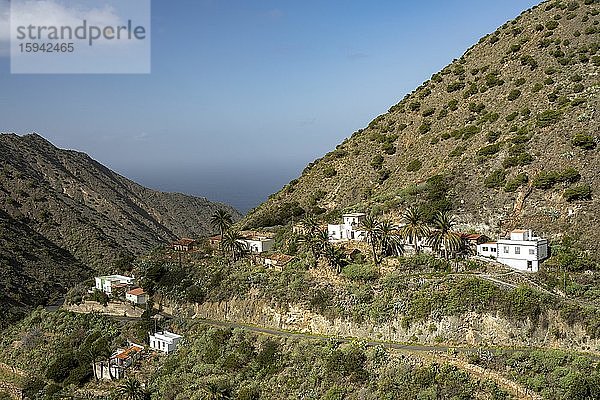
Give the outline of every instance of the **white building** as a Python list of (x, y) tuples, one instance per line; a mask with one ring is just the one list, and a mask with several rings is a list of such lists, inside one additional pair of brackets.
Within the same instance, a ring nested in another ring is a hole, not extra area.
[(127, 292), (125, 296), (126, 300), (132, 302), (130, 303), (142, 305), (147, 303), (148, 297), (148, 296), (144, 291), (142, 288), (136, 288)]
[(95, 289), (102, 291), (108, 295), (112, 294), (114, 289), (119, 288), (125, 288), (135, 284), (135, 280), (133, 277), (129, 277), (121, 275), (111, 275), (107, 276), (95, 277)]
[(259, 232), (253, 232), (244, 234), (244, 238), (239, 241), (245, 245), (247, 251), (254, 253), (260, 253), (270, 251), (274, 247), (275, 241), (270, 235), (258, 233)]
[(360, 229), (366, 215), (365, 213), (351, 213), (342, 215), (343, 223), (341, 224), (328, 224), (328, 234), (330, 241), (346, 240), (359, 241), (364, 241), (366, 238), (366, 232)]
[(548, 257), (548, 240), (534, 236), (531, 230), (513, 230), (510, 234), (510, 239), (500, 239), (496, 242), (490, 242), (481, 244), (477, 246), (477, 254), (485, 257), (494, 258), (499, 262), (517, 270), (529, 272), (538, 272), (540, 262)]
[(155, 350), (164, 352), (164, 353), (168, 354), (176, 350), (177, 345), (183, 337), (174, 333), (166, 331), (161, 332), (157, 332), (149, 336), (150, 348)]

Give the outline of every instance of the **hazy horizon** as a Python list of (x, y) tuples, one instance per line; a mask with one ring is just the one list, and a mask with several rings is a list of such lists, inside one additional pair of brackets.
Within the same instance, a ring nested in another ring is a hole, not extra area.
[[(37, 132), (59, 147), (84, 151), (101, 163), (131, 179), (155, 189), (182, 192), (228, 203), (245, 212), (258, 204), (299, 174), (308, 163), (334, 149), (336, 145), (392, 106), (484, 36), (538, 2), (510, 0), (505, 2), (466, 0), (454, 2), (431, 1), (412, 3), (386, 1), (376, 4), (358, 1), (309, 2), (298, 3), (269, 0), (258, 3), (181, 0), (177, 2), (152, 1), (152, 74), (141, 75), (10, 75), (6, 37), (0, 32), (0, 131), (22, 133)], [(0, 0), (0, 21), (6, 14), (7, 0)]]

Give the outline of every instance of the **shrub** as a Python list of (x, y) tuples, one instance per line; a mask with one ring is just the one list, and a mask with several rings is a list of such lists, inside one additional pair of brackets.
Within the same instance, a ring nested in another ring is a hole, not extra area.
[(558, 180), (561, 182), (572, 183), (574, 183), (580, 180), (581, 176), (579, 172), (575, 169), (571, 167), (569, 167), (561, 172), (558, 176)]
[(437, 116), (437, 119), (440, 120), (444, 119), (448, 114), (448, 109), (446, 108), (444, 108), (440, 110)]
[(448, 108), (452, 111), (454, 111), (458, 109), (458, 100), (454, 99), (453, 99), (448, 102)]
[(477, 151), (477, 155), (482, 156), (488, 156), (496, 154), (500, 150), (500, 146), (499, 142), (494, 144), (488, 145), (481, 148)]
[(506, 179), (506, 173), (503, 169), (494, 170), (491, 174), (486, 177), (484, 181), (484, 185), (488, 188), (497, 188), (503, 186), (504, 186)]
[(396, 153), (396, 147), (393, 143), (385, 142), (383, 146), (383, 150), (386, 154), (391, 155)]
[(500, 137), (502, 135), (498, 132), (488, 132), (486, 136), (486, 139), (488, 143), (493, 143), (497, 141)]
[(330, 178), (335, 176), (336, 174), (337, 176), (337, 172), (333, 166), (328, 166), (323, 170), (323, 174), (325, 178)]
[(536, 82), (532, 88), (532, 92), (535, 93), (539, 92), (543, 87), (543, 84)]
[(547, 110), (537, 115), (537, 126), (540, 127), (546, 127), (551, 125), (557, 122), (561, 117), (561, 112), (557, 110)]
[(435, 113), (436, 109), (434, 108), (429, 108), (422, 112), (423, 117), (427, 117), (433, 115)]
[(500, 86), (504, 84), (504, 82), (500, 77), (500, 76), (499, 72), (495, 71), (486, 75), (485, 80), (486, 85), (489, 87)]
[(551, 20), (547, 22), (546, 23), (545, 25), (548, 30), (553, 30), (557, 28), (558, 26), (558, 22), (555, 20)]
[(526, 79), (524, 78), (517, 78), (514, 82), (515, 86), (522, 86), (526, 81)]
[(521, 65), (528, 66), (529, 66), (532, 71), (536, 69), (538, 66), (538, 64), (534, 57), (530, 55), (525, 55), (521, 57), (520, 62), (521, 60)]
[(382, 183), (389, 178), (390, 174), (391, 174), (389, 170), (385, 169), (381, 169), (379, 172), (379, 176), (378, 177), (379, 183)]
[(458, 146), (454, 148), (449, 154), (450, 157), (458, 157), (462, 155), (466, 149), (466, 147), (464, 146)]
[(418, 133), (421, 134), (425, 134), (430, 131), (431, 127), (431, 123), (429, 122), (424, 122), (419, 126), (418, 131)]
[(505, 119), (507, 122), (511, 122), (519, 115), (518, 112), (512, 112), (512, 113), (506, 116)]
[(417, 159), (412, 159), (408, 164), (406, 168), (407, 172), (415, 172), (419, 170), (422, 166), (422, 165), (421, 161)]
[(513, 101), (519, 98), (521, 94), (521, 91), (517, 89), (514, 89), (509, 93), (508, 98), (509, 101)]
[(590, 135), (581, 133), (576, 135), (572, 138), (571, 142), (573, 146), (580, 147), (586, 150), (591, 150), (595, 148), (596, 146), (596, 142), (594, 137)]
[(485, 104), (481, 103), (470, 103), (468, 107), (468, 109), (472, 112), (477, 113), (481, 113), (485, 108)]
[(378, 276), (377, 271), (372, 265), (358, 264), (349, 264), (343, 268), (342, 273), (347, 278), (352, 280), (365, 281), (375, 280)]
[(580, 93), (584, 91), (584, 85), (580, 83), (578, 83), (574, 85), (572, 89), (573, 93)]
[(460, 81), (456, 81), (458, 82), (455, 82), (448, 84), (447, 88), (447, 92), (450, 93), (459, 90), (463, 89), (465, 87), (465, 83)]
[(533, 184), (534, 187), (540, 189), (549, 189), (555, 185), (558, 181), (559, 174), (554, 171), (544, 171), (539, 173), (537, 177), (534, 179)]
[(382, 155), (378, 154), (376, 155), (375, 155), (371, 161), (371, 166), (376, 170), (380, 170), (382, 167), (384, 161), (384, 157)]
[(587, 183), (582, 185), (579, 185), (573, 188), (566, 189), (563, 196), (568, 202), (582, 200), (587, 200), (591, 199), (592, 192), (590, 187)]
[(409, 103), (409, 109), (412, 111), (418, 111), (420, 109), (421, 105), (421, 103), (417, 101), (416, 101)]
[(527, 183), (528, 181), (528, 177), (525, 173), (521, 173), (517, 175), (513, 178), (513, 179), (507, 182), (504, 188), (506, 192), (512, 192), (516, 191), (519, 187)]
[(509, 168), (517, 166), (522, 166), (531, 164), (534, 160), (532, 156), (528, 153), (523, 151), (521, 153), (509, 156), (503, 160), (503, 168)]

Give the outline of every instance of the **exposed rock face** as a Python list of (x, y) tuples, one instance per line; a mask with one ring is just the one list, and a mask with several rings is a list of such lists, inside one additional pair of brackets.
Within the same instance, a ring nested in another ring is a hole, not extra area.
[[(299, 179), (293, 181), (245, 218), (248, 226), (286, 223), (304, 210), (312, 213), (339, 210), (375, 210), (389, 213), (400, 212), (408, 205), (426, 203), (433, 192), (423, 183), (430, 177), (441, 174), (447, 180), (453, 211), (464, 225), (493, 237), (518, 226), (526, 226), (552, 239), (569, 235), (579, 240), (582, 247), (595, 253), (600, 253), (600, 192), (600, 160), (598, 146), (600, 89), (597, 82), (600, 68), (599, 37), (600, 5), (592, 1), (557, 2), (547, 1), (527, 11), (484, 38), (449, 65), (363, 129), (353, 134), (334, 150), (308, 166)], [(591, 188), (591, 195), (583, 199), (565, 198), (566, 190)], [(566, 179), (559, 176), (569, 168), (574, 168), (578, 174)], [(544, 174), (551, 177), (551, 182), (535, 181)]]
[(537, 321), (511, 321), (494, 314), (467, 313), (459, 316), (447, 316), (404, 325), (401, 317), (379, 325), (369, 321), (359, 323), (340, 318), (329, 320), (323, 316), (307, 310), (297, 305), (290, 305), (285, 310), (271, 305), (259, 298), (246, 299), (215, 303), (207, 302), (195, 306), (195, 317), (217, 320), (222, 320), (286, 330), (336, 336), (364, 338), (387, 341), (406, 342), (416, 341), (421, 344), (440, 344), (480, 346), (533, 347), (554, 347), (584, 351), (599, 352), (600, 341), (587, 336), (584, 328), (577, 324), (570, 326), (561, 319), (556, 312), (549, 312)]

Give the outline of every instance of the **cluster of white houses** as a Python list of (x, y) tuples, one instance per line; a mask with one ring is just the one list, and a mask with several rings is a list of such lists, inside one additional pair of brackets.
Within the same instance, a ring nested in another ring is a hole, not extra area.
[[(549, 254), (547, 240), (534, 235), (531, 230), (513, 230), (508, 238), (503, 238), (496, 241), (488, 241), (486, 235), (472, 234), (460, 234), (462, 238), (475, 248), (478, 256), (496, 260), (498, 262), (520, 271), (537, 272), (541, 261), (547, 258)], [(366, 233), (362, 226), (366, 213), (351, 213), (342, 215), (342, 224), (329, 224), (327, 228), (330, 241), (334, 242), (349, 241), (366, 241)], [(432, 251), (425, 238), (416, 244), (425, 251)], [(404, 243), (408, 249), (415, 248), (415, 243)]]
[(142, 288), (136, 286), (135, 278), (122, 275), (109, 275), (105, 276), (95, 277), (95, 286), (93, 289), (100, 291), (111, 297), (115, 297), (124, 296), (126, 300), (134, 304), (143, 305), (148, 301), (148, 296)]

